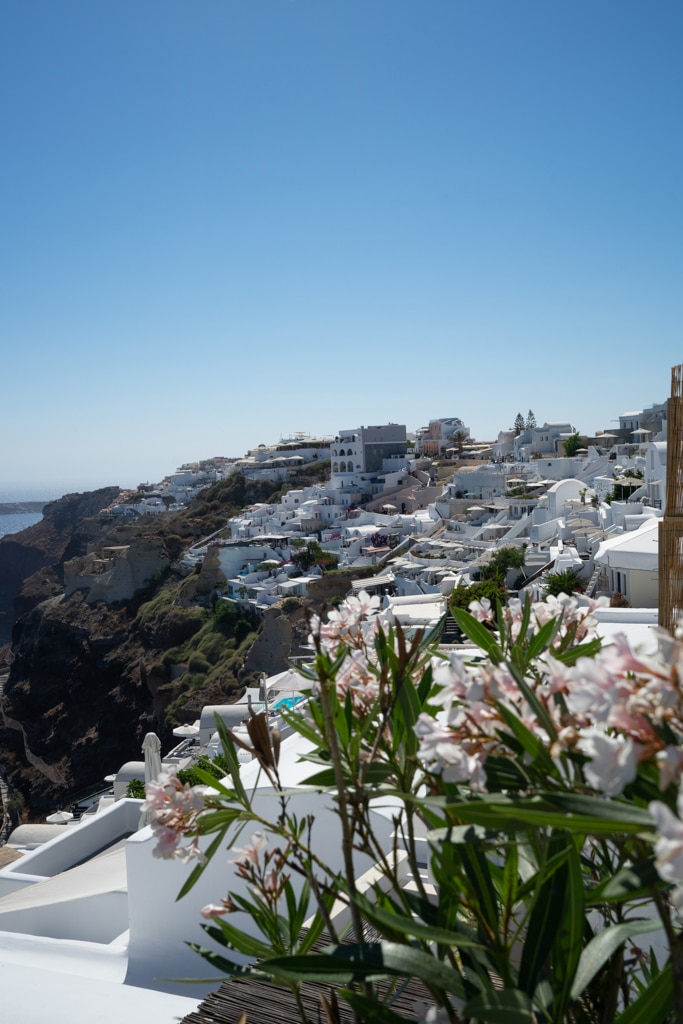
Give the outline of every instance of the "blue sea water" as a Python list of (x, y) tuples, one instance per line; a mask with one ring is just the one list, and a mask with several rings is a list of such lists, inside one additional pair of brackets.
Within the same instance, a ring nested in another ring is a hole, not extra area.
[(42, 518), (42, 513), (20, 513), (5, 515), (0, 515), (0, 538), (10, 534), (17, 533), (39, 522)]
[[(46, 502), (54, 500), (73, 490), (75, 488), (54, 483), (46, 484), (4, 483), (0, 482), (0, 504), (28, 502)], [(7, 535), (17, 533), (39, 522), (42, 518), (42, 512), (28, 512), (26, 513), (14, 513), (7, 515), (0, 514), (0, 538)]]

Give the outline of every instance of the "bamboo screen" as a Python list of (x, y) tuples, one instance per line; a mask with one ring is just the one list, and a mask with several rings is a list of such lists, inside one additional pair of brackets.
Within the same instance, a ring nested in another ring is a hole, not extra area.
[(683, 619), (683, 363), (672, 368), (671, 396), (668, 403), (667, 420), (667, 469), (665, 514), (659, 525), (659, 624), (672, 632)]

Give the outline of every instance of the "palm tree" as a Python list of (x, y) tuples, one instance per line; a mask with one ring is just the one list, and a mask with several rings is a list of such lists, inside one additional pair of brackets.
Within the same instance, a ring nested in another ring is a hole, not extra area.
[(467, 440), (467, 435), (463, 430), (458, 430), (451, 434), (448, 439), (455, 448), (458, 458), (461, 458), (464, 445)]

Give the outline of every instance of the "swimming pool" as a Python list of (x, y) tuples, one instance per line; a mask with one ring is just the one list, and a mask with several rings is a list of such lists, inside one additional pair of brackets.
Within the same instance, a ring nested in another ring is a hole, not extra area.
[(277, 710), (282, 707), (285, 707), (291, 709), (301, 702), (304, 698), (300, 696), (293, 696), (289, 697), (285, 697), (281, 698), (272, 706), (272, 710)]

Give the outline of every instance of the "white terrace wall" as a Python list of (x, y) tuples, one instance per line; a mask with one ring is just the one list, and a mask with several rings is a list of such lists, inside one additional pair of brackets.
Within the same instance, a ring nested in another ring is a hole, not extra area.
[[(126, 983), (187, 994), (187, 987), (161, 978), (210, 977), (210, 967), (186, 946), (187, 941), (207, 945), (207, 937), (201, 927), (200, 909), (209, 902), (217, 902), (229, 891), (244, 892), (246, 883), (235, 874), (234, 852), (222, 846), (193, 889), (179, 901), (174, 900), (193, 867), (176, 860), (160, 861), (153, 856), (155, 841), (149, 828), (128, 839), (127, 847), (130, 924), (129, 964)], [(301, 819), (311, 814), (315, 817), (313, 840), (316, 853), (337, 872), (343, 870), (341, 833), (338, 816), (329, 806), (330, 796), (301, 790), (290, 796), (289, 809)], [(271, 789), (261, 789), (254, 799), (267, 819), (278, 818), (280, 796)], [(377, 814), (374, 821), (377, 833), (386, 850), (391, 850), (391, 821)], [(247, 915), (239, 914), (239, 926), (249, 934), (257, 934), (255, 925)], [(358, 875), (372, 867), (371, 859), (356, 855)], [(243, 846), (249, 843), (250, 828), (246, 826), (237, 844)], [(297, 875), (292, 872), (292, 882), (298, 890), (301, 884)]]

